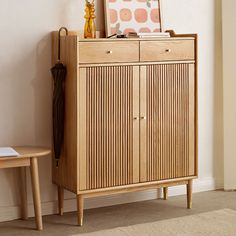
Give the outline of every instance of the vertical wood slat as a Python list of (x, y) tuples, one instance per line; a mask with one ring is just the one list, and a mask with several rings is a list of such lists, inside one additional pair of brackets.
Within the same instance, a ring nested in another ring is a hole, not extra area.
[(194, 107), (195, 101), (195, 79), (194, 81), (195, 73), (195, 66), (194, 64), (190, 64), (189, 69), (189, 141), (189, 152), (188, 150), (189, 158), (189, 175), (195, 175), (195, 132), (194, 133), (195, 125), (195, 105)]
[(133, 87), (132, 91), (133, 93), (131, 98), (133, 99), (133, 104), (132, 102), (133, 108), (131, 111), (133, 113), (132, 117), (133, 127), (131, 122), (131, 126), (133, 129), (133, 140), (132, 147), (130, 155), (132, 155), (132, 149), (133, 151), (133, 181), (134, 183), (138, 183), (139, 181), (140, 163), (139, 154), (139, 150), (140, 142), (139, 144), (140, 139), (139, 126), (139, 120), (134, 120), (135, 117), (139, 118), (139, 66), (134, 66), (133, 69), (133, 85), (131, 84)]
[[(194, 89), (194, 64), (161, 64), (163, 65), (137, 66), (124, 66), (92, 67), (81, 70), (81, 77), (87, 78), (83, 82), (86, 93), (81, 86), (81, 102), (86, 95), (86, 103), (79, 108), (86, 107), (86, 114), (82, 118), (87, 125), (85, 131), (88, 137), (83, 141), (86, 147), (84, 158), (80, 167), (80, 177), (82, 181), (80, 189), (90, 189), (115, 186), (139, 182), (169, 179), (193, 175), (195, 170), (194, 147), (194, 122), (195, 112)], [(134, 117), (148, 117), (135, 122)], [(80, 153), (85, 151), (81, 148)]]
[[(83, 157), (86, 156), (86, 145), (88, 141), (88, 139), (86, 127), (86, 116), (88, 108), (87, 106), (86, 95), (87, 90), (86, 85), (86, 79), (87, 75), (86, 73), (86, 69), (81, 69), (80, 72), (80, 77), (78, 85), (79, 97), (79, 104), (78, 108), (79, 114), (78, 113), (79, 119), (79, 131), (78, 129), (80, 147), (78, 150), (78, 154)], [(78, 183), (80, 184), (79, 188), (84, 190), (85, 188), (86, 190), (86, 178), (87, 180), (86, 171), (86, 165), (87, 163), (81, 159), (79, 161), (79, 179)]]
[[(143, 182), (147, 181), (148, 180), (147, 177), (148, 168), (147, 163), (148, 159), (147, 158), (147, 154), (146, 149), (147, 151), (147, 145), (146, 138), (148, 134), (147, 131), (146, 126), (147, 128), (146, 121), (144, 120), (142, 121), (140, 121), (140, 148), (140, 181)], [(140, 117), (142, 116), (146, 116), (146, 114), (147, 106), (148, 106), (146, 98), (147, 94), (146, 87), (147, 67), (145, 66), (141, 66), (140, 69), (140, 113)]]
[(194, 109), (194, 64), (162, 64), (160, 65), (155, 65), (141, 66), (140, 81), (140, 115), (147, 113), (147, 124), (140, 122), (140, 135), (141, 139), (140, 148), (141, 182), (176, 178), (194, 175), (194, 141), (194, 116), (195, 118)]
[(81, 69), (81, 76), (80, 81), (83, 81), (83, 87), (80, 88), (80, 96), (79, 103), (81, 105), (85, 101), (84, 105), (80, 108), (84, 111), (80, 125), (80, 129), (84, 131), (80, 136), (80, 160), (81, 180), (83, 177), (83, 184), (80, 185), (80, 190), (102, 188), (130, 184), (139, 182), (139, 151), (137, 148), (139, 145), (139, 122), (134, 122), (133, 116), (139, 116), (139, 66), (98, 66)]

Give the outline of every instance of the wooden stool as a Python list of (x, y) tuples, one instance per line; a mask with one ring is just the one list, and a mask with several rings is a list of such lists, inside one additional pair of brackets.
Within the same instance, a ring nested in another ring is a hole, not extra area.
[(50, 149), (46, 148), (30, 147), (14, 147), (14, 148), (20, 155), (21, 156), (13, 157), (1, 157), (0, 160), (0, 169), (3, 168), (8, 168), (21, 167), (22, 186), (21, 190), (22, 204), (22, 216), (23, 220), (28, 218), (27, 213), (27, 197), (26, 180), (26, 176), (25, 167), (26, 167), (30, 166), (31, 174), (32, 189), (33, 193), (34, 206), (36, 221), (36, 225), (38, 230), (42, 230), (43, 229), (42, 218), (41, 208), (40, 191), (39, 183), (38, 166), (38, 162), (37, 158), (43, 156), (45, 156), (51, 153)]

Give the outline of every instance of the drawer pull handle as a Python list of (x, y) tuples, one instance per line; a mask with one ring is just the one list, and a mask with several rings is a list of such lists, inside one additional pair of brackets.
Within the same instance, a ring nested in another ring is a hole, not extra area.
[(142, 119), (140, 120), (146, 120), (146, 117), (144, 116), (140, 118)]
[(133, 120), (138, 120), (139, 118), (138, 117), (134, 117)]
[(171, 51), (171, 49), (166, 49), (166, 52), (170, 53)]
[(107, 51), (107, 54), (112, 54), (113, 52), (114, 51), (111, 50)]

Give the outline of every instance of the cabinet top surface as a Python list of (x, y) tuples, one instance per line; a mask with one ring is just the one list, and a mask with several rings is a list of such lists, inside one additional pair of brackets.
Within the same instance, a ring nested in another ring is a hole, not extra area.
[(157, 38), (152, 37), (148, 38), (126, 38), (120, 39), (114, 38), (108, 39), (110, 38), (103, 38), (91, 39), (87, 39), (79, 38), (78, 36), (78, 41), (81, 42), (106, 42), (123, 41), (164, 41), (181, 40), (194, 40), (194, 37), (173, 37)]
[[(77, 41), (80, 42), (105, 42), (124, 41), (163, 41), (182, 40), (192, 40), (196, 39), (197, 35), (198, 34), (179, 34), (171, 33), (171, 37), (158, 37), (140, 38), (106, 38), (104, 37), (92, 39), (87, 39), (83, 38), (83, 34), (81, 32), (73, 31), (69, 31), (69, 35), (67, 36), (66, 36), (62, 34), (61, 37), (70, 37), (77, 38)], [(56, 36), (57, 36), (58, 32), (59, 31), (53, 31), (52, 34)]]

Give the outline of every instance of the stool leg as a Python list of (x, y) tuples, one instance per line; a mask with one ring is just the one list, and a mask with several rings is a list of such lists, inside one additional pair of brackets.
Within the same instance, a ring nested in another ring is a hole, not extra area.
[(58, 203), (59, 215), (62, 216), (64, 212), (64, 191), (63, 187), (59, 186), (58, 187)]
[(37, 158), (35, 157), (31, 158), (30, 161), (31, 177), (33, 196), (34, 202), (34, 206), (36, 221), (37, 228), (38, 230), (42, 230), (43, 229), (42, 218), (41, 206), (40, 191), (39, 181), (38, 166)]
[(168, 198), (168, 187), (164, 187), (163, 190), (163, 196), (164, 200), (167, 200)]
[(84, 204), (84, 200), (82, 195), (77, 195), (77, 207), (78, 221), (78, 225), (81, 226), (83, 225), (83, 212)]
[(27, 184), (26, 171), (26, 167), (21, 167), (20, 170), (21, 186), (21, 204), (22, 208), (21, 210), (22, 218), (23, 220), (27, 220), (28, 218), (28, 214), (27, 197)]

